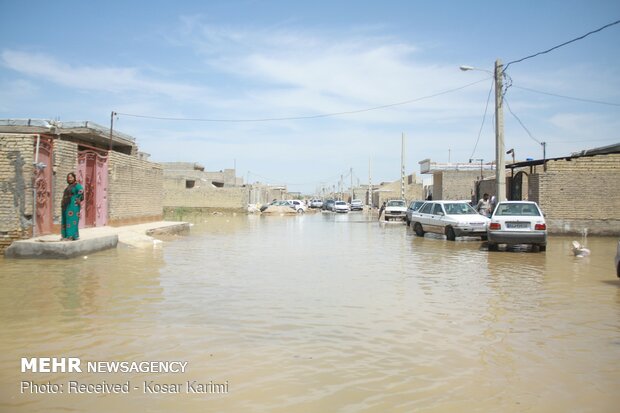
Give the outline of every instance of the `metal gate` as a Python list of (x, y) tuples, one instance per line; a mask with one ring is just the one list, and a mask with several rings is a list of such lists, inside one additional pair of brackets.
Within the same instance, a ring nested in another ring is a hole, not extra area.
[(522, 200), (523, 182), (523, 178), (524, 172), (520, 171), (522, 172), (519, 172), (512, 178), (511, 183), (511, 200)]
[(34, 185), (36, 193), (35, 218), (35, 235), (42, 235), (52, 233), (53, 227), (53, 210), (51, 188), (52, 190), (52, 158), (53, 150), (52, 139), (41, 136), (38, 143), (35, 141), (35, 170)]
[(107, 225), (108, 217), (108, 157), (91, 150), (79, 151), (78, 157), (77, 180), (84, 188), (84, 199), (80, 213), (79, 228)]

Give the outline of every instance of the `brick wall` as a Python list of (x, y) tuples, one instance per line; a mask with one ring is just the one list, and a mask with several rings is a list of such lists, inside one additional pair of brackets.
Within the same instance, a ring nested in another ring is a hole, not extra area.
[(545, 213), (550, 232), (563, 233), (580, 233), (587, 228), (589, 234), (612, 235), (620, 235), (620, 153), (577, 158), (570, 160), (557, 160), (548, 162), (546, 172), (540, 170), (530, 178), (530, 188), (535, 187), (533, 180), (538, 179), (539, 204)]
[(540, 185), (539, 180), (539, 174), (533, 174), (528, 176), (528, 180), (527, 199), (530, 201), (535, 202), (540, 205), (540, 193), (539, 189)]
[(34, 146), (35, 138), (31, 135), (20, 135), (0, 134), (0, 254), (15, 240), (28, 238), (32, 235), (33, 189), (32, 185), (33, 179)]
[[(470, 200), (475, 190), (475, 183), (480, 175), (480, 171), (441, 171), (433, 174), (433, 200)], [(491, 175), (492, 171), (485, 171), (485, 177)]]
[[(373, 206), (380, 206), (385, 201), (392, 199), (401, 199), (401, 181), (399, 180), (381, 186), (380, 191), (373, 191)], [(413, 179), (411, 184), (407, 184), (408, 180), (406, 177), (405, 194), (405, 200), (408, 202), (414, 200), (422, 200), (424, 193), (422, 184), (415, 183), (415, 178)]]
[(163, 169), (159, 164), (143, 160), (137, 157), (116, 152), (111, 152), (109, 162), (109, 225), (116, 225), (128, 223), (161, 219), (163, 215)]
[(164, 182), (164, 198), (163, 203), (165, 207), (176, 208), (182, 207), (193, 208), (210, 208), (240, 210), (246, 210), (249, 197), (249, 189), (245, 187), (221, 188), (215, 188), (205, 185), (201, 186), (197, 185), (193, 188), (185, 188), (185, 180), (182, 176), (178, 178), (166, 178)]

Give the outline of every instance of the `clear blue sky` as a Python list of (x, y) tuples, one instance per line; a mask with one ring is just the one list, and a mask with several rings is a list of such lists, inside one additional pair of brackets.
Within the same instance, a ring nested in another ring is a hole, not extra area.
[[(115, 121), (116, 129), (136, 137), (141, 150), (151, 154), (154, 161), (186, 161), (202, 163), (209, 171), (232, 167), (236, 163), (239, 176), (274, 184), (287, 183), (290, 190), (312, 192), (322, 184), (332, 185), (352, 167), (356, 181), (367, 182), (369, 158), (372, 162), (373, 183), (399, 179), (401, 132), (407, 137), (407, 172), (419, 172), (418, 161), (427, 158), (440, 162), (466, 162), (471, 158), (494, 159), (493, 98), (476, 147), (492, 79), (483, 71), (460, 72), (460, 64), (491, 70), (497, 57), (506, 63), (553, 47), (620, 18), (619, 1), (371, 1), (26, 1), (0, 0), (0, 118), (40, 118), (67, 121), (91, 120), (107, 127), (112, 110), (121, 113)], [(511, 109), (532, 134), (533, 140), (510, 112), (505, 110), (506, 149), (514, 148), (518, 159), (543, 157), (539, 141), (548, 141), (547, 156), (563, 156), (573, 151), (620, 142), (620, 24), (552, 52), (511, 65), (507, 71), (513, 83), (505, 94)], [(252, 122), (201, 122), (146, 119), (127, 114), (160, 117), (237, 120), (302, 117), (361, 110), (406, 101), (410, 103), (359, 113), (310, 119)], [(522, 88), (572, 97), (607, 102), (616, 105), (590, 103), (531, 92)], [(479, 82), (466, 88), (427, 99), (419, 99)]]

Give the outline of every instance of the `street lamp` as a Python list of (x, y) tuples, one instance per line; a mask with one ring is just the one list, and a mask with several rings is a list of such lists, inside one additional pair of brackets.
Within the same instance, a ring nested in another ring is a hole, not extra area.
[(503, 107), (503, 93), (502, 95), (503, 85), (502, 79), (503, 73), (503, 64), (498, 58), (495, 63), (495, 68), (494, 72), (483, 69), (478, 69), (471, 66), (461, 65), (459, 69), (463, 71), (476, 70), (483, 71), (489, 73), (493, 73), (494, 77), (495, 93), (495, 122), (496, 154), (496, 197), (498, 202), (506, 200), (505, 175), (504, 142), (504, 130)]

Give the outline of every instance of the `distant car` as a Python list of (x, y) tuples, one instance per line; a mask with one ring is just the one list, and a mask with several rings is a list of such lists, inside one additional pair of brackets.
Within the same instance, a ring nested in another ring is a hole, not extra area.
[(338, 213), (348, 213), (350, 209), (348, 204), (346, 202), (342, 201), (335, 201), (334, 208), (333, 210)]
[(615, 258), (615, 263), (617, 275), (620, 279), (620, 241), (619, 239), (617, 246), (617, 252)]
[(358, 199), (355, 199), (351, 201), (350, 208), (351, 211), (359, 211), (363, 210), (363, 203), (362, 201)]
[(307, 209), (307, 207), (303, 201), (297, 200), (287, 200), (286, 202), (290, 203), (298, 213), (305, 213)]
[(332, 211), (335, 209), (333, 209), (335, 201), (331, 199), (329, 199), (325, 201), (322, 206), (322, 210), (328, 211)]
[(283, 200), (275, 200), (270, 203), (262, 206), (261, 205), (260, 211), (263, 212), (270, 206), (284, 206), (289, 207), (295, 209), (295, 207), (291, 202)]
[(406, 218), (405, 219), (408, 226), (410, 226), (412, 213), (418, 210), (426, 201), (416, 200), (418, 201), (411, 201), (408, 208), (407, 209), (406, 214)]
[(547, 243), (547, 228), (544, 216), (538, 205), (534, 202), (528, 201), (502, 201), (497, 204), (487, 227), (488, 246), (489, 250), (496, 250), (499, 244), (513, 245), (526, 244), (538, 247), (539, 251), (545, 251)]
[(310, 201), (310, 208), (322, 208), (323, 204), (323, 201), (320, 199), (314, 199)]
[(425, 232), (430, 232), (440, 234), (445, 234), (448, 240), (454, 241), (456, 237), (465, 236), (479, 236), (484, 239), (487, 235), (487, 228), (488, 218), (477, 213), (467, 201), (452, 201), (442, 200), (440, 201), (426, 201), (418, 210), (411, 213), (411, 224), (417, 236), (424, 236)]
[(384, 217), (385, 221), (393, 220), (394, 219), (405, 220), (407, 210), (406, 201), (402, 200), (390, 200), (386, 202), (386, 207), (384, 211)]

